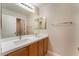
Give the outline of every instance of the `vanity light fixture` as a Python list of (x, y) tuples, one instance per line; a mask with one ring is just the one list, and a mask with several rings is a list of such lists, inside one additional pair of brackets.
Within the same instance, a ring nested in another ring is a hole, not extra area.
[(26, 10), (31, 11), (29, 12), (34, 12), (34, 6), (30, 5), (32, 4), (26, 3), (17, 3), (15, 4), (25, 9)]

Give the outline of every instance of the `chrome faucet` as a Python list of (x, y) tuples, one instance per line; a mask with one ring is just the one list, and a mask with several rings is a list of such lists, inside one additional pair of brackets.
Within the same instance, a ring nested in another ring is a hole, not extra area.
[(35, 37), (38, 37), (38, 35), (39, 34), (35, 33)]

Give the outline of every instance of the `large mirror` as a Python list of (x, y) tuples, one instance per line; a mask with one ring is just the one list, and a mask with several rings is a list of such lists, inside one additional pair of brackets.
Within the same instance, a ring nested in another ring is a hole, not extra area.
[(26, 30), (25, 32), (25, 30), (27, 22), (27, 17), (29, 16), (28, 11), (25, 11), (25, 10), (14, 3), (3, 3), (2, 6), (2, 34), (1, 38), (9, 38), (18, 36), (25, 35)]
[[(28, 11), (20, 6), (19, 6), (15, 3), (2, 3), (2, 36), (0, 37), (4, 38), (8, 38), (12, 37), (21, 36), (35, 34), (39, 33), (44, 30), (46, 30), (46, 18), (44, 17), (39, 16), (35, 13), (36, 11), (35, 12), (29, 11)], [(21, 4), (26, 5), (24, 3)]]

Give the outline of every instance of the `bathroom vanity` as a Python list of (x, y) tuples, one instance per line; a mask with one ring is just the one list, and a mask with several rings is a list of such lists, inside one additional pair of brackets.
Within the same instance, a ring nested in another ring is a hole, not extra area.
[[(43, 36), (36, 38), (33, 37), (33, 39), (31, 38), (27, 40), (27, 39), (24, 39), (25, 42), (22, 42), (23, 40), (21, 40), (20, 41), (18, 40), (18, 41), (12, 41), (12, 43), (14, 43), (14, 45), (13, 45), (14, 47), (12, 47), (12, 46), (10, 47), (10, 45), (12, 45), (12, 44), (9, 44), (10, 41), (9, 42), (2, 43), (2, 46), (4, 46), (2, 48), (3, 51), (2, 51), (2, 55), (5, 55), (5, 56), (45, 56), (47, 54), (47, 50), (48, 50), (48, 36), (47, 35), (43, 35)], [(6, 44), (8, 44), (6, 48)], [(9, 45), (9, 46), (8, 45)], [(5, 47), (4, 47), (5, 46)], [(12, 48), (11, 47), (12, 47)]]
[(43, 56), (47, 54), (48, 44), (48, 38), (43, 38), (45, 39), (40, 40), (29, 45), (22, 48), (16, 50), (7, 54), (7, 56)]

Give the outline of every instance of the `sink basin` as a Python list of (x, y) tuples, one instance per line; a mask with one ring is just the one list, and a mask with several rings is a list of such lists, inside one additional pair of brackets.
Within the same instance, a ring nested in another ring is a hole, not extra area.
[(17, 45), (22, 44), (30, 40), (28, 39), (24, 39), (20, 40), (13, 42)]
[(31, 36), (26, 36), (24, 37), (20, 40), (14, 41), (14, 43), (16, 46), (21, 45), (23, 45), (32, 40), (36, 39), (37, 38), (33, 35)]

